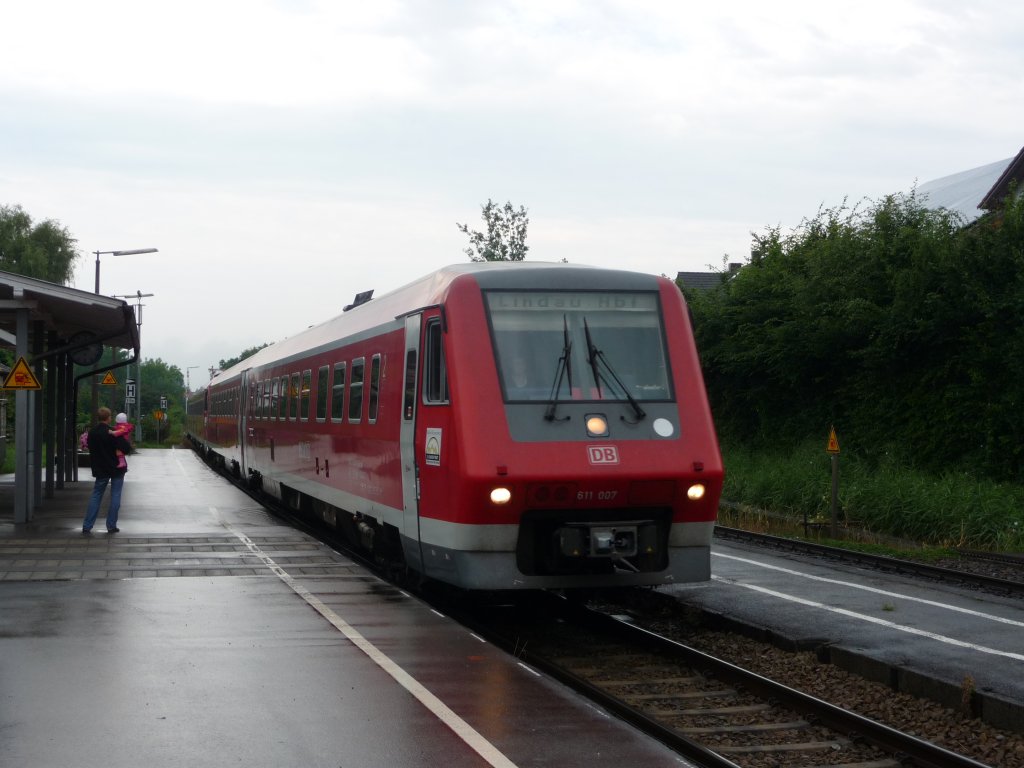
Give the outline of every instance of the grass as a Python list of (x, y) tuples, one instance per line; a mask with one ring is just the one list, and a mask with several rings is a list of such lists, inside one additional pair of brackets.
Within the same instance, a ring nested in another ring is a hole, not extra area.
[[(1001, 551), (1021, 551), (1024, 547), (1024, 486), (993, 482), (954, 470), (937, 477), (899, 465), (874, 467), (852, 455), (840, 455), (839, 520), (845, 536), (899, 547), (911, 541), (938, 550), (959, 547)], [(734, 504), (722, 512), (723, 523), (736, 519), (742, 527), (791, 534), (829, 530), (831, 498), (831, 467), (822, 446), (816, 442), (785, 452), (755, 451), (747, 448), (723, 445), (726, 478), (723, 498)]]

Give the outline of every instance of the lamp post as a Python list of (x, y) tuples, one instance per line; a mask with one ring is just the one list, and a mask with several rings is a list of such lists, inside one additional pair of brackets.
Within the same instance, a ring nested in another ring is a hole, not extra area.
[[(94, 293), (99, 295), (100, 291), (100, 256), (105, 255), (120, 256), (153, 253), (158, 252), (158, 248), (145, 248), (141, 249), (120, 250), (104, 251), (94, 251), (96, 259), (95, 264), (95, 282)], [(97, 378), (94, 374), (92, 378), (91, 416), (94, 417), (98, 409), (98, 383)]]
[[(139, 355), (137, 361), (137, 372), (135, 382), (135, 395), (137, 406), (138, 436), (137, 440), (142, 443), (143, 435), (141, 400), (141, 341), (142, 307), (143, 307), (142, 298), (155, 296), (151, 293), (142, 293), (141, 290), (137, 290), (136, 294), (122, 295), (115, 295), (114, 298), (135, 299), (137, 308), (136, 315), (138, 334), (140, 346)], [(126, 404), (127, 413), (130, 421), (130, 404)]]
[(100, 294), (100, 255), (105, 255), (120, 256), (153, 253), (158, 252), (158, 248), (145, 248), (143, 249), (120, 250), (106, 251), (93, 251), (96, 257), (95, 266), (95, 293)]
[(186, 367), (186, 389), (185, 398), (184, 419), (186, 428), (187, 430), (189, 424), (188, 403), (191, 394), (190, 381), (190, 371), (199, 367), (198, 365), (194, 365)]

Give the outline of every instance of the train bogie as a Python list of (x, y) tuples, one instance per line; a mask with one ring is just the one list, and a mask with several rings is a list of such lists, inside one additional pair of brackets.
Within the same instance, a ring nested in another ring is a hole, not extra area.
[(685, 305), (677, 288), (667, 279), (633, 273), (557, 265), (507, 263), (452, 266), (268, 348), (219, 375), (190, 401), (188, 429), (195, 442), (275, 497), (346, 531), (355, 542), (430, 577), (476, 590), (657, 584), (709, 579), (710, 541), (722, 479), (722, 467)]

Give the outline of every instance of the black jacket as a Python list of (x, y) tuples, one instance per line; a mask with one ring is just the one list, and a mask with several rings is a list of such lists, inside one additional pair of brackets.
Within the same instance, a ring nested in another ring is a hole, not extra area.
[(88, 443), (91, 469), (93, 477), (115, 477), (124, 474), (127, 470), (118, 468), (117, 449), (127, 453), (132, 449), (128, 440), (122, 436), (112, 435), (109, 423), (99, 423), (88, 432)]

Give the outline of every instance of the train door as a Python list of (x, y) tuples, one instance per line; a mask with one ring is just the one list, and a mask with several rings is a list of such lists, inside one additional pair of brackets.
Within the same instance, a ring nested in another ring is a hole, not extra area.
[(415, 432), (418, 407), (418, 379), (420, 351), (421, 315), (417, 314), (405, 317), (405, 346), (403, 372), (403, 393), (402, 416), (400, 431), (400, 446), (402, 470), (403, 504), (403, 534), (406, 560), (410, 567), (422, 571), (422, 560), (419, 543), (419, 464), (415, 444)]
[(236, 436), (239, 455), (239, 467), (242, 479), (248, 477), (247, 454), (246, 448), (251, 431), (249, 424), (249, 414), (251, 369), (247, 369), (241, 373), (238, 393), (236, 398), (236, 422), (238, 431)]
[(445, 335), (443, 308), (435, 307), (424, 311), (421, 351), (421, 385), (415, 429), (415, 453), (419, 467), (418, 498), (424, 574), (443, 579), (452, 579), (455, 565), (448, 551), (455, 539), (451, 529), (443, 521), (453, 522), (458, 516), (452, 492), (451, 479), (457, 454), (454, 430), (444, 343)]

